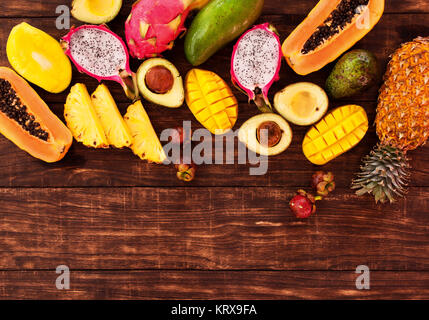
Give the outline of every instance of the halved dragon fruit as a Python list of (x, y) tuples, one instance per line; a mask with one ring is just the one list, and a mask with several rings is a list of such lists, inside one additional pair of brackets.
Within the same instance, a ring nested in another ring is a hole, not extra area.
[(249, 100), (253, 100), (261, 112), (272, 112), (272, 108), (267, 96), (270, 88), (275, 81), (279, 80), (279, 73), (281, 66), (282, 57), (280, 40), (274, 28), (267, 23), (254, 27), (243, 34), (236, 44), (232, 55), (231, 68), (231, 72), (232, 82), (244, 91), (249, 96)]
[(61, 42), (66, 54), (76, 66), (79, 72), (85, 73), (99, 81), (104, 80), (109, 80), (117, 82), (121, 84), (126, 94), (130, 99), (134, 100), (138, 98), (139, 94), (136, 75), (131, 70), (129, 66), (129, 54), (126, 45), (122, 39), (103, 25), (99, 26), (93, 25), (84, 25), (77, 28), (72, 28), (68, 34), (62, 38)]
[(125, 24), (125, 33), (128, 47), (132, 56), (139, 59), (154, 57), (167, 50), (172, 49), (175, 40), (181, 33), (185, 31), (184, 24), (188, 15), (191, 10), (203, 7), (209, 0), (165, 0), (161, 1), (145, 0), (139, 0), (133, 4), (132, 10)]

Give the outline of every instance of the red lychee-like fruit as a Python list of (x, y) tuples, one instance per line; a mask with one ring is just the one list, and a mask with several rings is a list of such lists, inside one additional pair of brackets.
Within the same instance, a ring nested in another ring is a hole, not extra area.
[(334, 179), (334, 175), (332, 172), (328, 172), (318, 171), (312, 177), (312, 187), (316, 190), (318, 195), (325, 196), (327, 196), (330, 192), (334, 191), (336, 186), (335, 183)]
[(315, 203), (317, 200), (321, 200), (321, 197), (314, 197), (313, 195), (309, 194), (303, 190), (298, 190), (296, 195), (292, 198), (289, 204), (290, 208), (297, 218), (303, 219), (309, 217), (316, 212), (316, 207)]

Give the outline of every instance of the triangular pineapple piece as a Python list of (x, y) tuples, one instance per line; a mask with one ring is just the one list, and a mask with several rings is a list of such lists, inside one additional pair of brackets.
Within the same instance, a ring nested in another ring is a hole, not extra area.
[(132, 151), (143, 160), (146, 160), (150, 162), (161, 163), (167, 158), (159, 139), (140, 100), (128, 107), (127, 114), (123, 118), (131, 131), (133, 138), (133, 143), (131, 147)]
[(80, 142), (89, 147), (98, 148), (109, 148), (109, 143), (105, 134), (101, 123), (97, 115), (86, 87), (84, 84), (76, 84), (71, 89), (66, 101), (64, 112), (65, 120), (75, 139)]
[(132, 137), (129, 129), (121, 115), (111, 94), (107, 87), (101, 83), (91, 96), (95, 110), (102, 124), (105, 133), (109, 142), (109, 144), (117, 148), (129, 147), (132, 143)]

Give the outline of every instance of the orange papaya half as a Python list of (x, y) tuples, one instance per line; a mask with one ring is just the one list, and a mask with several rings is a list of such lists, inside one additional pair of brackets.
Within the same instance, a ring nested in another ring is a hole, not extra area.
[(46, 104), (26, 81), (11, 69), (6, 67), (0, 67), (0, 133), (13, 142), (20, 148), (34, 157), (49, 163), (56, 162), (62, 159), (68, 151), (72, 143), (73, 139), (71, 132), (55, 114), (54, 115)]
[(377, 24), (384, 11), (385, 0), (321, 0), (313, 9), (308, 16), (290, 35), (283, 43), (282, 50), (287, 62), (297, 74), (304, 75), (317, 71), (336, 59), (360, 40)]

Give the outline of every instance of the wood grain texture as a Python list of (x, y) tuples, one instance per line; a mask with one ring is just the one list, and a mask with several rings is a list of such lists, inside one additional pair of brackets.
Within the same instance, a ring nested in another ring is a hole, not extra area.
[(179, 269), (228, 270), (257, 269), (288, 270), (353, 270), (360, 264), (368, 265), (372, 270), (429, 270), (429, 188), (412, 188), (407, 200), (388, 207), (376, 205), (370, 197), (359, 198), (343, 191), (334, 194), (326, 201), (320, 203), (318, 214), (310, 219), (301, 221), (294, 218), (288, 208), (288, 202), (296, 189), (272, 187), (268, 190), (264, 188), (122, 188), (0, 189), (0, 205), (2, 213), (0, 220), (0, 270), (52, 269), (63, 263), (74, 269)]
[[(370, 290), (357, 290), (355, 284), (357, 275), (353, 271), (347, 272), (311, 271), (282, 271), (278, 272), (266, 271), (168, 271), (71, 271), (70, 290), (57, 290), (55, 286), (55, 280), (58, 275), (53, 271), (22, 271), (0, 272), (0, 299), (69, 299), (159, 299), (163, 300), (178, 299), (190, 299), (209, 300), (213, 299), (266, 300), (289, 299), (402, 299), (429, 299), (429, 272), (371, 272), (370, 276), (371, 285)], [(169, 311), (162, 307), (166, 318)]]

